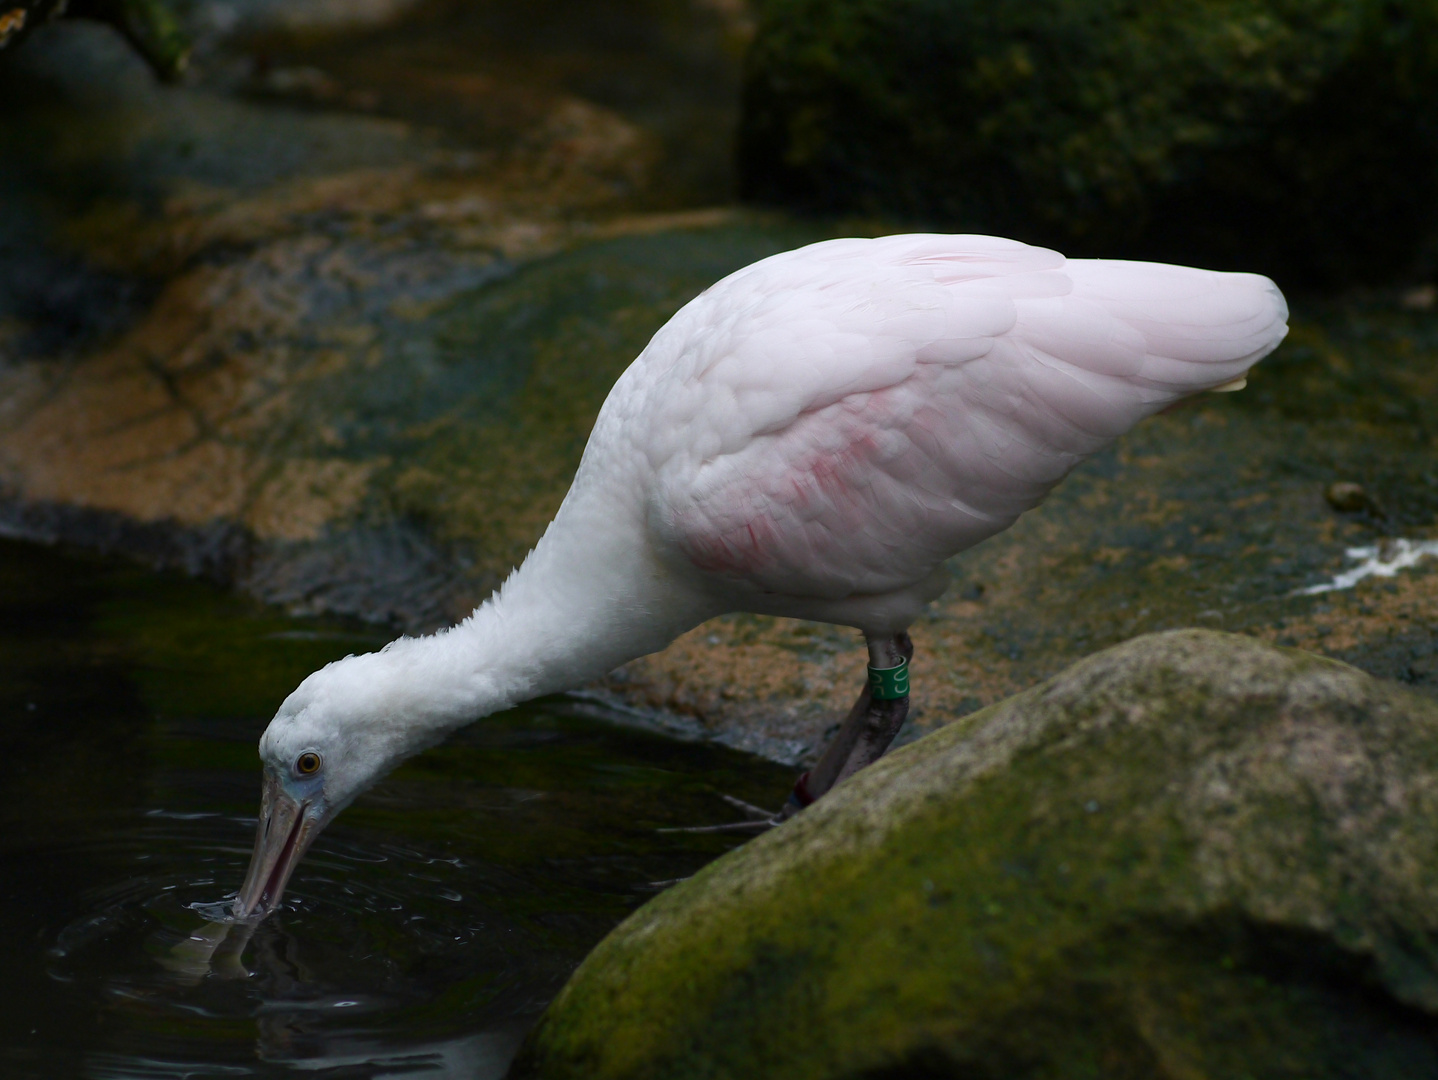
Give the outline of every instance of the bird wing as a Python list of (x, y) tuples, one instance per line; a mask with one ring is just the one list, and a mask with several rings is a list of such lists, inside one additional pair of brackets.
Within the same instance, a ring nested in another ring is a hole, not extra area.
[(1075, 466), (1144, 418), (1183, 396), (1231, 382), (1282, 340), (1286, 312), (1281, 295), (1267, 278), (1142, 263), (1067, 260), (1054, 252), (992, 237), (914, 235), (870, 240), (833, 240), (766, 259), (717, 283), (667, 323), (617, 386), (609, 423), (624, 426), (650, 469), (649, 528), (703, 573), (769, 594), (832, 599), (904, 589), (925, 577), (944, 559), (1006, 528)]

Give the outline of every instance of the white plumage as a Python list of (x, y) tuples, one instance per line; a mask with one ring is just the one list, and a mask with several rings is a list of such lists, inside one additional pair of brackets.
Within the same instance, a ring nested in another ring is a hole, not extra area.
[[(284, 703), (260, 744), (268, 775), (298, 807), (291, 856), (263, 870), (260, 841), (240, 905), (246, 912), (272, 907), (299, 852), (326, 821), (389, 768), (463, 724), (525, 698), (581, 684), (720, 613), (743, 610), (836, 622), (861, 628), (871, 642), (902, 632), (944, 585), (943, 560), (1008, 527), (1077, 465), (1143, 419), (1184, 397), (1238, 380), (1286, 334), (1285, 300), (1268, 278), (1146, 263), (1066, 259), (1049, 250), (984, 236), (909, 235), (823, 242), (763, 260), (720, 281), (676, 313), (619, 379), (600, 412), (570, 492), (536, 549), (493, 598), (455, 629), (338, 662), (309, 677)], [(295, 773), (294, 762), (307, 749), (323, 757), (322, 782)]]

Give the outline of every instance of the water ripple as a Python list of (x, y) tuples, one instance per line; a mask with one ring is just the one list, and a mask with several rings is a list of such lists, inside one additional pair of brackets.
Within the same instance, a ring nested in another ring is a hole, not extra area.
[[(102, 837), (67, 846), (62, 857), (104, 868), (103, 880), (77, 897), (83, 912), (54, 930), (46, 954), (48, 977), (91, 996), (119, 1020), (135, 1052), (91, 1054), (85, 1070), (97, 1078), (255, 1075), (253, 1060), (305, 1071), (366, 1066), (381, 1071), (500, 1076), (510, 1053), (524, 1027), (511, 1008), (488, 1008), (499, 999), (544, 1000), (562, 979), (572, 962), (504, 913), (465, 900), (491, 889), (497, 869), (404, 842), (365, 846), (342, 835), (323, 841), (280, 913), (257, 926), (233, 920), (218, 892), (240, 879), (249, 850), (238, 843), (236, 822), (222, 815), (143, 811)], [(481, 1033), (425, 1042), (400, 1032), (449, 1028)], [(444, 867), (445, 885), (422, 871), (427, 867)]]

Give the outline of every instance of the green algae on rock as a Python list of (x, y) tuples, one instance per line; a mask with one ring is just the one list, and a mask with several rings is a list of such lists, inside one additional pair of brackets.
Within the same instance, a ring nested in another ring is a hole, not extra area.
[(748, 59), (740, 152), (744, 187), (752, 196), (837, 210), (892, 214), (962, 230), (1013, 235), (1079, 255), (1145, 257), (1269, 273), (1291, 286), (1300, 278), (1328, 283), (1401, 274), (1438, 219), (1431, 193), (1438, 182), (1438, 148), (1427, 104), (1438, 94), (1437, 7), (1431, 0), (1323, 0), (1319, 2), (1049, 0), (999, 5), (973, 0), (759, 0), (757, 34)]
[(1438, 704), (1335, 662), (1232, 635), (1193, 630), (1151, 635), (1093, 656), (1027, 692), (947, 726), (862, 771), (796, 820), (723, 858), (640, 909), (589, 956), (534, 1031), (512, 1076), (550, 1080), (896, 1077), (1438, 1077)]

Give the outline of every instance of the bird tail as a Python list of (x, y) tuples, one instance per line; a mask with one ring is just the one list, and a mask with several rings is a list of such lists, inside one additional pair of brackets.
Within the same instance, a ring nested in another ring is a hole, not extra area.
[(1069, 260), (1063, 268), (1074, 284), (1070, 299), (1098, 306), (1123, 327), (1141, 337), (1143, 358), (1137, 371), (1124, 373), (1129, 380), (1179, 398), (1200, 391), (1239, 389), (1249, 369), (1276, 348), (1287, 334), (1288, 307), (1282, 294), (1272, 280), (1258, 274), (1218, 272), (1164, 264), (1107, 260)]

